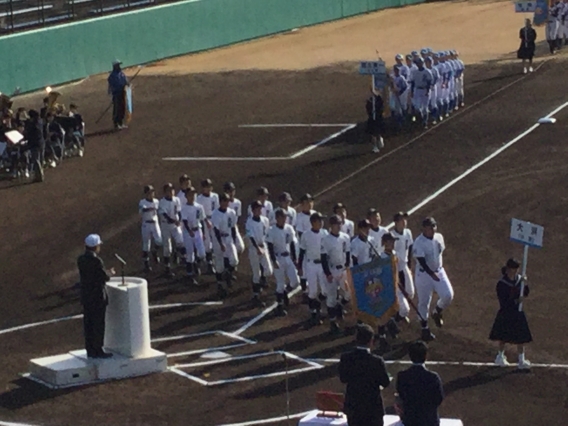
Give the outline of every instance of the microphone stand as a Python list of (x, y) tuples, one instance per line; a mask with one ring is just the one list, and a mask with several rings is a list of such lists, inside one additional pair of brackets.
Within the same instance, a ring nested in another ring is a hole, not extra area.
[(125, 279), (125, 271), (124, 271), (126, 264), (126, 262), (122, 257), (115, 253), (115, 257), (118, 259), (121, 264), (121, 271), (122, 283), (119, 285), (123, 286), (126, 286)]

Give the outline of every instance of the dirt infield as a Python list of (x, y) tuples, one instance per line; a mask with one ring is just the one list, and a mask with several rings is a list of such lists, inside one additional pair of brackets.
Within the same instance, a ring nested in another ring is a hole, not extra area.
[[(223, 182), (233, 180), (244, 203), (251, 200), (258, 185), (267, 186), (273, 195), (289, 190), (296, 200), (305, 192), (317, 194), (317, 208), (327, 214), (335, 201), (347, 203), (350, 217), (356, 220), (371, 206), (379, 208), (386, 220), (397, 210), (409, 210), (568, 101), (564, 77), (568, 64), (561, 56), (539, 64), (538, 72), (523, 76), (511, 58), (522, 16), (513, 14), (511, 3), (445, 2), (380, 12), (185, 58), (172, 59), (144, 69), (136, 80), (134, 122), (126, 132), (111, 133), (108, 120), (93, 124), (108, 102), (102, 75), (63, 89), (64, 103), (78, 102), (87, 121), (88, 144), (85, 158), (70, 160), (48, 173), (46, 183), (0, 189), (0, 233), (1, 319), (0, 420), (46, 425), (217, 425), (283, 416), (286, 408), (283, 376), (205, 386), (174, 372), (76, 389), (51, 391), (17, 377), (31, 358), (68, 351), (81, 346), (81, 321), (73, 319), (11, 332), (1, 330), (80, 313), (76, 292), (71, 287), (77, 279), (74, 263), (87, 233), (99, 232), (105, 241), (103, 255), (111, 267), (112, 253), (119, 252), (128, 262), (128, 274), (142, 275), (136, 207), (144, 184), (161, 185), (187, 172), (195, 183), (209, 176), (220, 191)], [(509, 219), (514, 216), (545, 226), (545, 249), (530, 251), (529, 274), (532, 292), (525, 305), (535, 340), (527, 355), (536, 364), (568, 364), (566, 334), (568, 289), (562, 283), (568, 148), (564, 145), (568, 108), (558, 111), (556, 125), (541, 126), (421, 208), (410, 219), (414, 233), (422, 216), (435, 215), (448, 245), (445, 261), (456, 295), (437, 340), (430, 345), (432, 361), (491, 363), (496, 353), (487, 338), (497, 306), (493, 288), (501, 265), (510, 255), (521, 256), (521, 247), (508, 241)], [(294, 298), (287, 318), (277, 319), (270, 314), (248, 328), (242, 327), (261, 312), (251, 308), (248, 259), (243, 255), (235, 289), (223, 305), (191, 305), (151, 310), (152, 337), (157, 339), (219, 330), (240, 335), (257, 343), (244, 344), (230, 335), (209, 335), (154, 342), (154, 346), (170, 355), (169, 365), (203, 362), (199, 354), (183, 354), (213, 347), (232, 346), (224, 351), (235, 357), (271, 351), (264, 357), (236, 359), (227, 363), (178, 368), (210, 383), (281, 372), (287, 368), (281, 350), (304, 359), (289, 359), (290, 378), (291, 410), (294, 414), (314, 408), (316, 390), (342, 391), (334, 363), (310, 359), (336, 358), (351, 345), (351, 335), (330, 339), (326, 327), (306, 328), (307, 308)], [(356, 74), (356, 59), (372, 59), (377, 45), (386, 59), (401, 51), (423, 47), (404, 29), (416, 27), (428, 22), (420, 43), (436, 48), (457, 48), (466, 62), (466, 107), (427, 133), (409, 132), (388, 139), (379, 157), (371, 153), (361, 125), (294, 159), (265, 160), (298, 152), (365, 118), (363, 108), (369, 80)], [(539, 367), (526, 374), (486, 366), (435, 365), (445, 384), (447, 398), (440, 410), (443, 417), (460, 417), (466, 425), (563, 425), (568, 403), (568, 368)], [(189, 288), (180, 271), (176, 279), (168, 281), (157, 271), (148, 276), (151, 304), (216, 301), (213, 279), (206, 276), (203, 287)], [(417, 337), (419, 326), (413, 322), (386, 359), (404, 361), (406, 343)], [(163, 161), (164, 157), (202, 157), (265, 157), (254, 161)], [(330, 124), (334, 127), (244, 127), (257, 124)], [(18, 99), (17, 104), (37, 105), (41, 94)], [(392, 410), (393, 389), (384, 391), (386, 405)], [(388, 368), (393, 376), (405, 365), (392, 364)], [(274, 301), (268, 290), (265, 301)]]

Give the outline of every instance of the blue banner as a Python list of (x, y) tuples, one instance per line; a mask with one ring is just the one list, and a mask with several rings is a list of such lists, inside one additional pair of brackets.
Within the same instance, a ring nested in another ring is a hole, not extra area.
[(130, 122), (133, 110), (132, 88), (132, 86), (126, 86), (125, 90), (126, 104), (125, 118), (126, 124)]
[(366, 264), (360, 265), (350, 268), (348, 275), (349, 282), (356, 308), (356, 315), (358, 319), (364, 322), (375, 326), (383, 325), (391, 318), (395, 315), (399, 308), (396, 294), (396, 290), (398, 283), (398, 277), (395, 258), (388, 256), (383, 256)]
[(533, 24), (536, 26), (538, 26), (546, 24), (548, 17), (548, 0), (536, 0), (536, 8), (534, 13)]

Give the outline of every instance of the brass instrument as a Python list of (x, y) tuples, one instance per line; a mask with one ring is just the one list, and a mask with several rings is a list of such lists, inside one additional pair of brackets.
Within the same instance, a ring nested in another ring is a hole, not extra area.
[(48, 99), (48, 112), (50, 112), (54, 114), (59, 115), (63, 114), (66, 110), (65, 105), (63, 104), (57, 103), (58, 99), (61, 97), (61, 93), (56, 91), (50, 90), (47, 97)]

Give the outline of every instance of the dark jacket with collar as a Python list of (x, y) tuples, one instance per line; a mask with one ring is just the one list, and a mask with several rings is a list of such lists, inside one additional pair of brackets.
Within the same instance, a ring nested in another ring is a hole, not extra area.
[(77, 261), (80, 275), (80, 282), (81, 302), (85, 308), (94, 308), (102, 305), (106, 305), (107, 301), (107, 296), (105, 288), (106, 282), (110, 281), (110, 277), (106, 272), (103, 261), (97, 254), (92, 251), (87, 251), (80, 256)]

